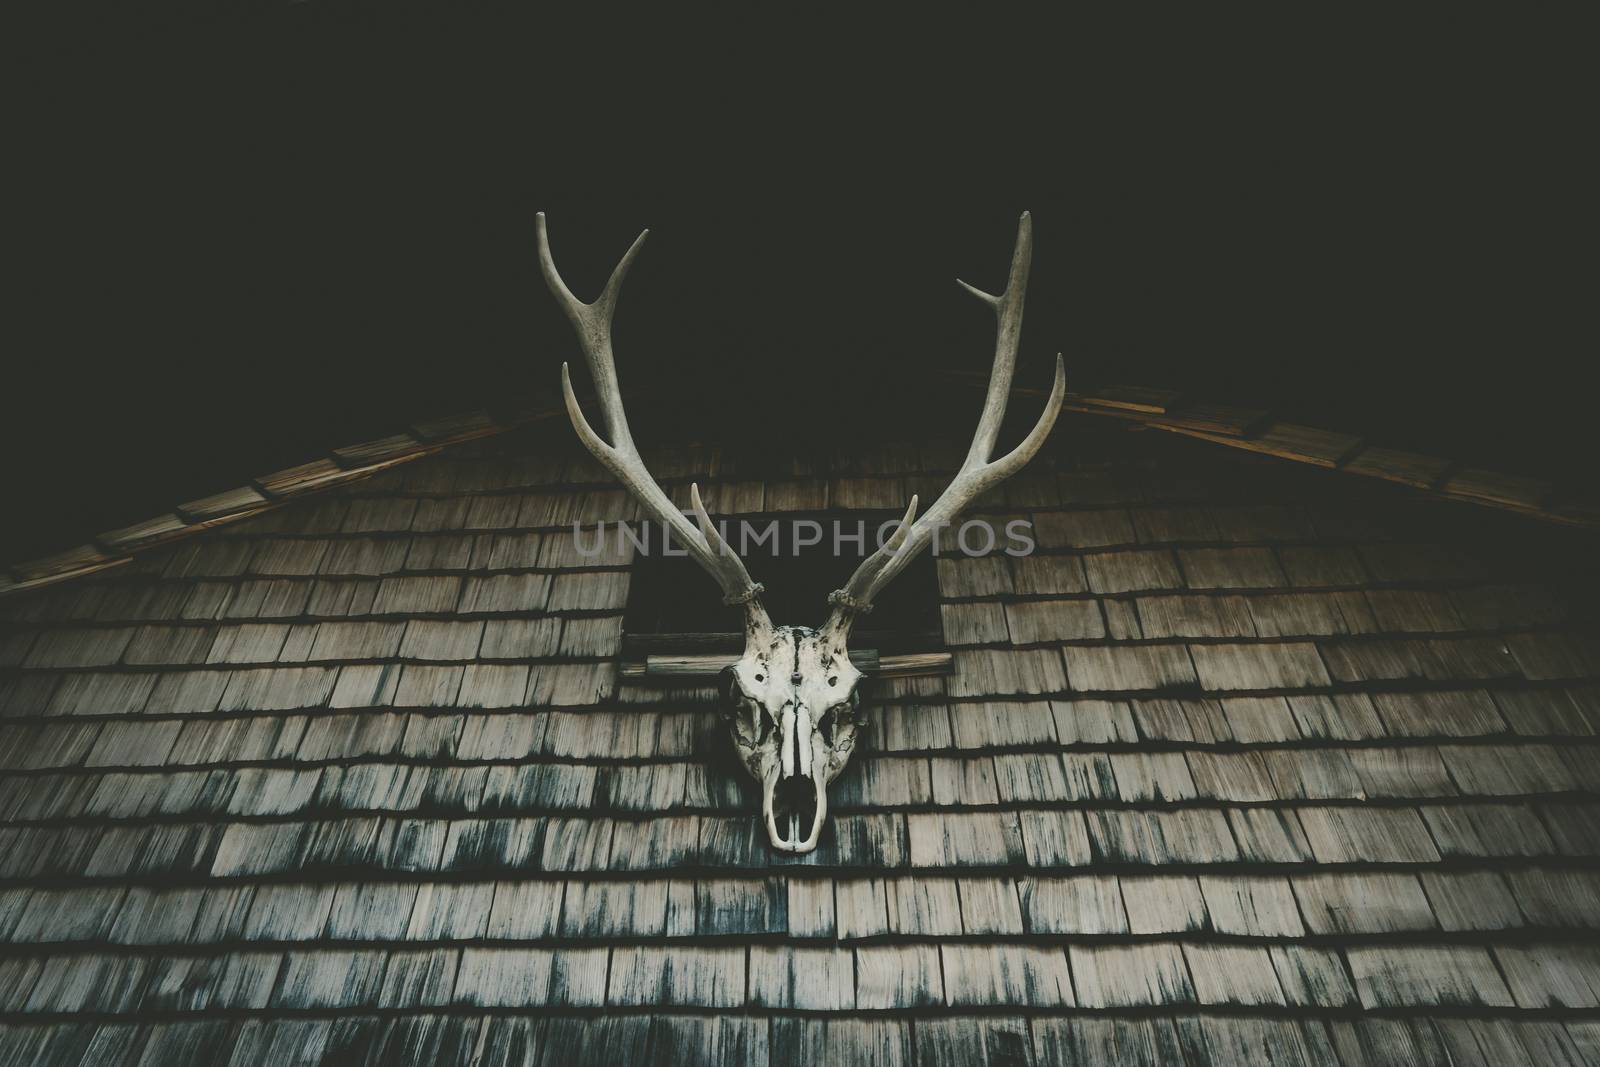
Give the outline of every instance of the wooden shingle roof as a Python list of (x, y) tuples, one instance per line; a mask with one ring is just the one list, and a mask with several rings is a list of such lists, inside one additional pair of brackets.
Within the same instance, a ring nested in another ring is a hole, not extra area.
[[(116, 568), (0, 601), (0, 1063), (538, 1062), (1229, 1063), (1592, 1063), (1600, 1025), (1600, 644), (1559, 595), (1446, 531), (1420, 536), (1389, 497), (1343, 496), (1267, 467), (1219, 473), (1207, 456), (1118, 445), (1109, 458), (1043, 457), (984, 505), (991, 516), (1033, 518), (1040, 550), (1029, 558), (941, 559), (937, 572), (953, 675), (880, 681), (862, 748), (834, 788), (831, 826), (814, 855), (772, 854), (706, 689), (620, 685), (619, 649), (631, 560), (573, 552), (571, 521), (632, 520), (634, 506), (575, 448), (512, 434), (451, 449), (144, 552)], [(708, 449), (655, 457), (668, 490), (698, 476), (712, 506), (735, 491), (749, 511), (893, 506), (951, 470), (938, 446), (903, 446), (800, 474), (738, 470)]]

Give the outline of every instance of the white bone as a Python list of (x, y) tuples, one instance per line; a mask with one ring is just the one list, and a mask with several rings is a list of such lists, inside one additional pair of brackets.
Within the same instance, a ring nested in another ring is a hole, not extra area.
[(796, 708), (795, 725), (795, 737), (799, 763), (798, 773), (811, 778), (812, 770), (812, 725), (808, 708), (802, 703)]
[(781, 757), (782, 773), (785, 778), (792, 777), (795, 772), (795, 738), (796, 716), (794, 707), (790, 706), (784, 709), (782, 723), (782, 753)]

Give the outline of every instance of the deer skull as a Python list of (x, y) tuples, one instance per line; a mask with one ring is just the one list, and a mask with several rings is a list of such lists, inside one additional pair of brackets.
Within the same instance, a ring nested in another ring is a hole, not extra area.
[(851, 663), (841, 635), (834, 631), (784, 626), (772, 630), (762, 641), (752, 642), (739, 661), (723, 670), (721, 686), (724, 710), (736, 752), (749, 773), (763, 786), (763, 816), (771, 845), (780, 851), (809, 852), (817, 845), (827, 813), (827, 788), (843, 769), (854, 750), (860, 705), (858, 685), (863, 676)]
[(666, 525), (675, 540), (720, 584), (725, 604), (744, 608), (746, 644), (742, 658), (722, 672), (721, 691), (733, 745), (746, 770), (763, 786), (763, 818), (773, 849), (803, 854), (817, 847), (827, 816), (827, 788), (849, 762), (861, 723), (858, 687), (863, 677), (850, 660), (848, 645), (852, 625), (894, 576), (973, 500), (1019, 470), (1040, 449), (1059, 413), (1065, 394), (1064, 366), (1058, 353), (1053, 386), (1042, 417), (1019, 445), (998, 459), (991, 459), (1010, 393), (1020, 332), (1032, 241), (1030, 216), (1022, 215), (1006, 287), (999, 297), (959, 283), (996, 312), (998, 344), (979, 426), (962, 467), (933, 505), (919, 516), (916, 495), (894, 535), (860, 565), (845, 587), (828, 596), (834, 609), (821, 629), (773, 625), (759, 599), (763, 591), (720, 535), (705, 508), (697, 486), (691, 486), (692, 523), (651, 477), (630, 435), (614, 364), (610, 328), (620, 287), (648, 232), (642, 233), (616, 267), (600, 296), (592, 304), (577, 300), (559, 276), (550, 252), (543, 213), (538, 216), (539, 255), (544, 278), (574, 327), (593, 378), (610, 440), (601, 439), (581, 412), (564, 363), (562, 381), (566, 409), (580, 440), (636, 497), (646, 514)]

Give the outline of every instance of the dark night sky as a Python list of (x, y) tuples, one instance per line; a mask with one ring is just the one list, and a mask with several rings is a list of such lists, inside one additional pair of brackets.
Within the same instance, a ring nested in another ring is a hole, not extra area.
[(426, 414), (506, 400), (555, 378), (575, 346), (535, 272), (533, 212), (548, 211), (557, 256), (574, 288), (591, 295), (638, 228), (653, 234), (624, 296), (618, 365), (648, 439), (766, 434), (823, 447), (843, 433), (908, 433), (932, 414), (977, 407), (929, 370), (986, 368), (992, 338), (986, 313), (951, 281), (999, 286), (1019, 210), (1034, 211), (1037, 249), (1020, 379), (1043, 383), (1049, 354), (1065, 350), (1073, 385), (1130, 382), (1184, 387), (1222, 402), (1268, 405), (1311, 422), (1517, 468), (1581, 464), (1594, 450), (1580, 374), (1593, 360), (1594, 171), (1585, 159), (1587, 89), (1559, 25), (1286, 23), (1258, 12), (1247, 25), (1154, 22), (1118, 31), (986, 21), (874, 26), (788, 11), (783, 22), (561, 21), (511, 6), (310, 4), (88, 14), (9, 44), (22, 121), (13, 126), (6, 247), (13, 266), (3, 447), (9, 508), (0, 556), (32, 555)]

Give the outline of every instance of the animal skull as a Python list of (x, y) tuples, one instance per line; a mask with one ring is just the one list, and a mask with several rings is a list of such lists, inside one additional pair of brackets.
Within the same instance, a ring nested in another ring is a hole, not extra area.
[(958, 283), (993, 309), (997, 320), (996, 353), (983, 411), (967, 457), (947, 488), (919, 518), (916, 495), (894, 535), (862, 563), (844, 587), (828, 596), (834, 609), (821, 629), (773, 625), (759, 599), (763, 590), (717, 532), (695, 486), (691, 486), (692, 524), (649, 474), (630, 434), (614, 364), (610, 328), (620, 287), (648, 232), (642, 233), (620, 261), (600, 296), (592, 304), (577, 300), (559, 276), (550, 253), (543, 213), (538, 216), (539, 255), (544, 278), (575, 329), (596, 387), (610, 441), (601, 438), (584, 417), (572, 389), (567, 364), (562, 367), (563, 394), (569, 417), (582, 443), (636, 496), (646, 514), (666, 525), (675, 541), (720, 583), (725, 604), (744, 608), (746, 644), (742, 657), (722, 673), (722, 698), (733, 744), (747, 771), (762, 785), (764, 820), (772, 848), (789, 853), (811, 852), (819, 842), (827, 812), (827, 789), (852, 755), (861, 719), (859, 685), (863, 676), (849, 658), (850, 629), (892, 578), (972, 501), (1019, 470), (1039, 450), (1057, 418), (1065, 395), (1064, 365), (1057, 354), (1053, 386), (1042, 417), (1019, 445), (998, 459), (991, 459), (1010, 393), (1020, 333), (1032, 241), (1030, 216), (1021, 216), (1006, 289), (998, 296)]
[(854, 750), (857, 728), (861, 724), (858, 685), (863, 676), (850, 661), (844, 639), (837, 631), (785, 626), (774, 628), (764, 641), (752, 642), (738, 662), (724, 669), (721, 683), (723, 704), (736, 752), (749, 773), (763, 786), (763, 818), (773, 847), (781, 851), (810, 852), (817, 844), (827, 815), (827, 787), (840, 774)]

